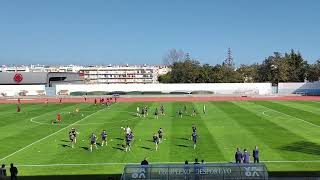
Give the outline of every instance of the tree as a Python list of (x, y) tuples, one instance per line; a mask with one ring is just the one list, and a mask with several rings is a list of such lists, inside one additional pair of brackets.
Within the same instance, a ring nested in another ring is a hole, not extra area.
[(185, 52), (181, 50), (177, 50), (173, 48), (174, 49), (170, 49), (167, 54), (163, 57), (163, 63), (166, 65), (171, 65), (175, 63), (176, 62), (180, 62), (186, 59), (186, 54)]
[(200, 69), (200, 63), (197, 61), (189, 60), (185, 60), (187, 61), (179, 62), (175, 62), (172, 66), (171, 74), (172, 76), (172, 82), (177, 83), (195, 83), (199, 77)]
[(309, 65), (307, 69), (306, 76), (307, 80), (311, 82), (315, 81), (319, 81), (320, 75), (320, 59), (318, 60), (313, 64)]
[(291, 50), (289, 54), (287, 52), (285, 55), (285, 60), (288, 64), (289, 69), (287, 70), (289, 71), (288, 76), (288, 81), (291, 82), (303, 82), (306, 78), (306, 74), (308, 65), (306, 61), (304, 60), (299, 52), (297, 53), (293, 50)]
[(310, 65), (305, 61), (300, 53), (293, 50), (283, 55), (279, 52), (275, 52), (270, 56), (264, 59), (264, 60), (261, 64), (241, 65), (236, 70), (233, 64), (233, 59), (231, 55), (231, 51), (229, 48), (227, 59), (222, 64), (218, 64), (213, 66), (208, 64), (201, 65), (199, 62), (192, 59), (189, 54), (181, 53), (180, 54), (184, 54), (184, 59), (179, 55), (176, 50), (172, 50), (170, 54), (170, 58), (173, 63), (171, 66), (171, 72), (164, 76), (159, 77), (159, 82), (166, 83), (224, 83), (247, 82), (270, 82), (276, 86), (279, 82), (302, 82), (306, 79), (310, 81), (315, 81), (319, 80), (320, 74), (320, 59), (314, 64)]
[(172, 80), (171, 73), (170, 71), (169, 73), (162, 75), (158, 77), (158, 81), (161, 83), (171, 83), (171, 78)]
[(242, 82), (256, 82), (258, 78), (258, 69), (259, 65), (257, 64), (247, 65), (241, 64), (239, 68), (236, 70), (240, 75), (242, 78)]
[(257, 77), (257, 81), (260, 82), (270, 82), (274, 84), (278, 84), (278, 82), (287, 82), (288, 78), (289, 70), (288, 65), (283, 56), (278, 52), (274, 52), (273, 56), (270, 56), (264, 60), (262, 64), (258, 66)]
[(213, 82), (213, 68), (212, 66), (208, 64), (204, 64), (204, 66), (203, 64), (201, 68), (200, 66), (200, 71), (199, 76), (196, 81), (198, 83), (209, 83)]

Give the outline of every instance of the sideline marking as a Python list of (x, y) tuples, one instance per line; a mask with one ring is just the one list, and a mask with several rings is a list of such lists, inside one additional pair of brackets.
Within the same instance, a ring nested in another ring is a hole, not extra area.
[[(137, 165), (141, 164), (137, 162), (135, 163), (96, 163), (70, 164), (25, 164), (17, 165), (15, 166), (24, 167), (46, 167), (63, 166), (89, 166), (108, 165), (120, 165), (135, 164), (139, 164)], [(260, 162), (269, 163), (320, 163), (320, 160), (302, 160), (293, 161), (295, 160), (289, 161), (291, 160), (277, 160), (271, 161), (265, 160), (267, 161), (262, 161)], [(183, 162), (154, 162), (150, 164), (183, 164)], [(215, 161), (213, 162), (205, 162), (208, 163), (232, 163), (236, 164), (234, 162), (220, 161)]]
[(8, 158), (9, 157), (10, 157), (21, 151), (22, 151), (27, 148), (35, 144), (52, 136), (64, 130), (69, 127), (74, 125), (79, 122), (84, 120), (99, 112), (100, 112), (105, 109), (101, 109), (101, 110), (95, 112), (75, 122), (57, 131), (34, 142), (14, 152), (6, 156), (1, 159), (0, 160), (1, 161), (2, 161)]

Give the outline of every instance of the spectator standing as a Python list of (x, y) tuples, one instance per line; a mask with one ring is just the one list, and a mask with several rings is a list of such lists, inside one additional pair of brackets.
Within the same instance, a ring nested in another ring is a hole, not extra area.
[(236, 163), (241, 163), (242, 158), (242, 154), (239, 148), (237, 148), (235, 155), (235, 159)]
[(250, 155), (246, 149), (245, 148), (242, 156), (243, 156), (243, 163), (249, 163), (250, 161)]
[(259, 163), (259, 151), (257, 146), (255, 146), (255, 150), (254, 148), (253, 153), (254, 163)]
[(148, 165), (148, 162), (146, 156), (143, 161), (142, 160), (141, 165)]
[(5, 179), (6, 175), (7, 177), (6, 169), (4, 164), (3, 163), (0, 169), (0, 180)]
[(190, 169), (189, 164), (187, 160), (185, 162), (184, 171), (185, 177), (184, 178), (185, 180), (189, 180), (190, 178), (189, 179)]
[(13, 163), (11, 163), (10, 166), (11, 180), (17, 180), (18, 169), (14, 166), (13, 167)]
[(197, 158), (196, 157), (194, 164), (194, 170), (195, 176), (195, 180), (197, 180), (201, 177), (199, 176), (200, 174), (200, 163), (199, 163)]

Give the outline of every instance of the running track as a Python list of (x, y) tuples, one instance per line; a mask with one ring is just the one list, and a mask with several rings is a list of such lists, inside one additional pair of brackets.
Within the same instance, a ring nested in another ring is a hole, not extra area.
[[(117, 99), (117, 102), (188, 102), (192, 101), (194, 102), (198, 101), (198, 102), (221, 101), (320, 101), (320, 96), (291, 96), (269, 97), (262, 97), (264, 96), (256, 97), (251, 97), (229, 96), (220, 96), (194, 97), (189, 97), (121, 97)], [(48, 99), (48, 103), (59, 103), (59, 98), (41, 98), (37, 97), (35, 98), (29, 97), (21, 98), (21, 103), (45, 103), (46, 99)], [(95, 97), (88, 97), (86, 102), (83, 97), (62, 97), (62, 103), (94, 103)], [(17, 99), (0, 99), (0, 104), (13, 104), (17, 103)], [(99, 103), (99, 97), (96, 97), (96, 98)], [(114, 97), (113, 100), (114, 102)]]

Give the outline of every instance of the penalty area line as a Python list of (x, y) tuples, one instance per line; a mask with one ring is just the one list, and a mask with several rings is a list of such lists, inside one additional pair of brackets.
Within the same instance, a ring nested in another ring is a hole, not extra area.
[[(269, 117), (273, 117), (271, 116), (266, 114), (265, 112), (270, 111), (276, 112), (285, 116), (290, 117), (294, 119), (298, 120), (307, 124), (320, 128), (320, 126), (312, 123), (308, 121), (302, 119), (288, 114), (272, 109), (267, 107), (264, 108), (269, 109), (262, 112), (263, 115)], [(277, 118), (280, 117), (282, 116), (277, 116)]]
[(93, 113), (73, 123), (53, 133), (38, 140), (18, 150), (0, 159), (0, 161), (2, 161), (26, 149), (31, 146), (48, 138), (68, 128), (88, 118), (97, 113), (102, 111), (103, 110), (105, 109), (100, 109), (100, 110)]
[[(15, 166), (24, 167), (47, 167), (64, 166), (94, 166), (113, 165), (127, 165), (131, 164), (135, 165), (139, 165), (141, 163), (135, 162), (137, 163), (92, 163), (74, 164), (25, 164), (17, 165)], [(320, 160), (304, 160), (300, 161), (300, 160), (295, 161), (283, 160), (274, 161), (270, 161), (266, 160), (268, 161), (260, 161), (263, 163), (320, 163)], [(183, 162), (153, 162), (155, 163), (150, 163), (153, 164), (183, 164)], [(219, 161), (215, 161), (213, 162), (206, 162), (207, 164), (216, 163), (232, 163), (234, 162)]]

